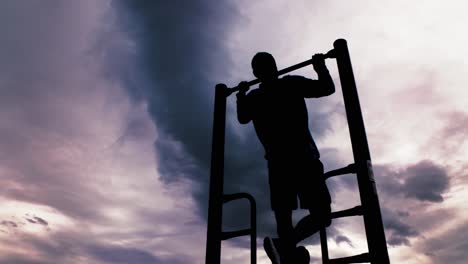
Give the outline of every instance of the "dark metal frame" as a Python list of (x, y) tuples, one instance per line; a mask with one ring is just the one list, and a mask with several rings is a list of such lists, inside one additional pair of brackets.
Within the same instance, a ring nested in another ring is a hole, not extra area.
[[(216, 85), (215, 96), (214, 113), (212, 147), (211, 165), (210, 188), (208, 215), (207, 240), (206, 249), (206, 264), (219, 264), (221, 255), (221, 244), (222, 240), (226, 240), (232, 238), (245, 235), (250, 235), (251, 249), (251, 263), (256, 264), (256, 238), (257, 234), (256, 225), (256, 205), (254, 197), (247, 193), (223, 194), (224, 166), (225, 127), (226, 103), (227, 97), (231, 94), (226, 85), (222, 84)], [(234, 200), (246, 198), (250, 205), (250, 228), (242, 230), (230, 232), (222, 232), (222, 214), (223, 204)]]
[[(367, 139), (347, 44), (344, 39), (339, 39), (334, 42), (334, 49), (325, 55), (329, 58), (336, 58), (341, 84), (355, 162), (348, 167), (327, 173), (327, 177), (348, 173), (356, 173), (358, 181), (361, 202), (362, 206), (358, 206), (347, 210), (332, 213), (333, 218), (357, 215), (363, 215), (369, 253), (362, 254), (350, 257), (332, 260), (328, 259), (328, 251), (325, 228), (320, 231), (323, 263), (350, 263), (369, 262), (373, 264), (390, 264), (378, 197), (375, 184)], [(221, 241), (230, 238), (243, 235), (251, 235), (251, 263), (256, 264), (256, 207), (254, 198), (246, 193), (223, 195), (224, 161), (225, 129), (226, 101), (228, 96), (239, 89), (237, 87), (229, 88), (223, 84), (217, 84), (215, 94), (211, 165), (211, 167), (206, 254), (206, 264), (219, 264), (221, 255)], [(241, 198), (250, 200), (251, 228), (232, 232), (222, 232), (222, 203)], [(308, 60), (279, 71), (279, 75), (286, 73), (311, 64), (313, 60)], [(247, 84), (252, 85), (259, 83), (257, 78)]]

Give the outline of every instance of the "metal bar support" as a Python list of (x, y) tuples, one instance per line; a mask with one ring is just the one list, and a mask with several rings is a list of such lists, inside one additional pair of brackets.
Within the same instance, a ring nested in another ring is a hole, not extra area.
[(250, 235), (251, 262), (251, 264), (256, 264), (256, 242), (257, 236), (256, 213), (256, 204), (255, 200), (253, 196), (247, 193), (234, 193), (236, 194), (223, 195), (223, 202), (225, 203), (233, 200), (245, 198), (249, 201), (250, 209), (250, 227), (251, 228), (232, 232), (223, 232), (222, 234), (224, 235), (223, 240), (234, 237), (246, 235)]
[(371, 262), (373, 264), (390, 264), (378, 197), (372, 170), (371, 159), (361, 110), (355, 81), (346, 40), (340, 38), (334, 42), (334, 47), (342, 89), (352, 146), (353, 154), (357, 170), (357, 175), (360, 197), (364, 212), (363, 216)]
[(220, 264), (221, 248), (222, 210), (222, 201), (224, 170), (224, 156), (225, 138), (226, 100), (228, 93), (227, 86), (223, 84), (217, 84), (215, 90), (214, 114), (213, 127), (212, 144), (211, 167), (210, 184), (207, 231), (206, 252), (206, 264)]

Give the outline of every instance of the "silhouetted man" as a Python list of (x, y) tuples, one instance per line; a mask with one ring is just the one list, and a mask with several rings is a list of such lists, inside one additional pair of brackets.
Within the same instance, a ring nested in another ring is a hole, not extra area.
[[(265, 250), (274, 264), (292, 261), (297, 254), (308, 254), (304, 247), (296, 248), (297, 243), (310, 236), (331, 223), (331, 199), (323, 175), (323, 165), (319, 159), (320, 155), (308, 127), (308, 113), (304, 98), (316, 98), (330, 95), (334, 93), (335, 89), (333, 81), (325, 65), (325, 55), (316, 53), (312, 58), (314, 68), (318, 75), (318, 81), (299, 76), (286, 76), (282, 78), (278, 78), (276, 63), (272, 55), (265, 52), (260, 52), (255, 55), (252, 60), (253, 73), (261, 82), (258, 88), (246, 94), (249, 88), (246, 82), (239, 83), (240, 90), (237, 96), (237, 114), (240, 124), (246, 124), (252, 121), (258, 137), (265, 149), (265, 157), (268, 162), (271, 207), (275, 215), (279, 239), (266, 237), (264, 241)], [(310, 214), (304, 218), (294, 227), (292, 223), (292, 211), (298, 208), (297, 196), (299, 197), (300, 208), (309, 210)]]

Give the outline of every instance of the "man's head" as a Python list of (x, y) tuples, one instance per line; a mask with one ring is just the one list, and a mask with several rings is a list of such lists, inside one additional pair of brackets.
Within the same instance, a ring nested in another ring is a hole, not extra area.
[(253, 57), (252, 62), (252, 67), (254, 76), (255, 76), (262, 82), (277, 78), (277, 68), (275, 60), (272, 55), (266, 52), (259, 52)]

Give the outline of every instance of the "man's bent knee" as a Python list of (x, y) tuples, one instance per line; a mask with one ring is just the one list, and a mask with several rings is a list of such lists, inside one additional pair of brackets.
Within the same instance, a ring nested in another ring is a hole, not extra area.
[(316, 220), (317, 218), (316, 222), (319, 226), (323, 227), (327, 227), (331, 225), (332, 221), (331, 212), (329, 211), (318, 215), (316, 211), (309, 210), (309, 215), (310, 217), (315, 216)]

